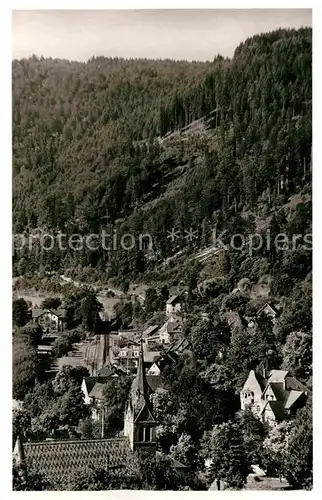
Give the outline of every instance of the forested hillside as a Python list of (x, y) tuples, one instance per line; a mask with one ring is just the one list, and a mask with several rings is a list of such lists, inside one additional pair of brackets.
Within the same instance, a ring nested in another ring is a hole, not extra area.
[[(38, 271), (91, 266), (97, 269), (102, 280), (109, 277), (136, 278), (144, 271), (157, 269), (158, 264), (181, 249), (188, 250), (208, 245), (212, 227), (228, 229), (230, 233), (252, 231), (256, 216), (265, 217), (285, 204), (291, 195), (310, 189), (311, 149), (311, 29), (297, 30), (281, 30), (248, 39), (237, 48), (231, 60), (216, 56), (213, 62), (179, 62), (167, 60), (130, 60), (96, 57), (84, 63), (34, 57), (13, 62), (13, 224), (15, 233), (38, 228), (67, 233), (98, 233), (104, 228), (118, 235), (149, 233), (153, 240), (153, 253), (119, 250), (108, 255), (105, 250), (77, 252), (72, 250), (44, 252), (37, 259)], [(35, 270), (35, 260), (25, 251), (14, 255), (14, 274)], [(173, 228), (197, 230), (197, 238), (187, 242), (183, 235), (173, 243), (166, 233)]]
[[(237, 47), (231, 60), (217, 55), (211, 63), (95, 57), (85, 63), (34, 57), (13, 62), (13, 232), (28, 236), (37, 230), (53, 235), (111, 235), (107, 249), (100, 245), (95, 251), (84, 245), (80, 251), (65, 243), (45, 250), (36, 238), (12, 255), (16, 289), (30, 287), (62, 295), (58, 300), (67, 311), (70, 324), (59, 347), (67, 351), (80, 333), (69, 328), (82, 328), (82, 334), (91, 336), (100, 323), (97, 291), (122, 288), (123, 294), (114, 309), (117, 328), (145, 331), (146, 327), (164, 324), (167, 298), (178, 293), (182, 302), (180, 338), (190, 346), (161, 374), (166, 389), (155, 392), (153, 402), (158, 422), (158, 448), (190, 467), (195, 479), (186, 481), (190, 489), (208, 488), (218, 476), (234, 488), (243, 488), (251, 465), (257, 463), (274, 476), (283, 474), (294, 488), (312, 487), (312, 430), (311, 399), (292, 421), (282, 422), (272, 433), (249, 412), (240, 413), (239, 394), (251, 369), (266, 377), (269, 370), (286, 370), (299, 379), (308, 395), (312, 386), (312, 198), (311, 193), (312, 31), (306, 29), (282, 30), (254, 36)], [(60, 374), (46, 385), (40, 377), (27, 303), (22, 299), (14, 301), (14, 396), (23, 399), (30, 423), (24, 425), (30, 434), (66, 425), (86, 439), (90, 430), (78, 427), (85, 410), (75, 395), (71, 372), (65, 393), (60, 392)], [(106, 417), (111, 438), (122, 425), (127, 385), (106, 394), (107, 407), (117, 409)], [(156, 489), (183, 489), (176, 478), (171, 486), (152, 486)], [(120, 243), (126, 234), (136, 240), (132, 248)], [(60, 274), (75, 280), (77, 286), (61, 284)], [(140, 235), (149, 235), (152, 246), (138, 244)], [(214, 460), (206, 478), (204, 459), (209, 457)], [(130, 294), (138, 284), (146, 295)], [(99, 285), (94, 289), (79, 286), (82, 282)], [(157, 477), (170, 479), (163, 471)], [(264, 314), (266, 306), (274, 315)]]

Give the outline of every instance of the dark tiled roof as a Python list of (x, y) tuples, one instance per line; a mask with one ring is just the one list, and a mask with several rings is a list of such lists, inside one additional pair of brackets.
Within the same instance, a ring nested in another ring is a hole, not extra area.
[(153, 333), (155, 333), (158, 329), (159, 328), (158, 325), (154, 325), (150, 326), (144, 330), (143, 334), (143, 338), (145, 338), (149, 336)]
[(172, 296), (167, 300), (167, 304), (172, 304), (178, 302), (180, 302), (180, 297), (178, 295), (174, 295)]
[(103, 400), (104, 398), (105, 383), (95, 383), (94, 387), (92, 389), (89, 394), (90, 399), (91, 398), (94, 398), (98, 400)]
[(264, 310), (264, 309), (268, 307), (274, 315), (277, 315), (278, 312), (276, 308), (267, 302), (267, 303), (263, 304), (265, 305), (263, 306), (258, 310), (257, 315), (258, 317)]
[(288, 391), (284, 390), (283, 383), (277, 382), (273, 382), (269, 384), (276, 398), (276, 400), (284, 404), (286, 401), (288, 397), (289, 393)]
[(184, 352), (186, 350), (191, 348), (191, 344), (190, 343), (187, 339), (183, 338), (181, 338), (170, 344), (169, 348), (167, 352), (174, 352), (178, 354), (180, 354)]
[(92, 390), (96, 383), (104, 384), (107, 383), (107, 382), (109, 378), (108, 376), (88, 376), (90, 377), (85, 377), (85, 384), (87, 389), (88, 395)]
[(264, 390), (266, 386), (267, 380), (268, 379), (265, 379), (263, 375), (257, 372), (255, 372), (255, 375), (258, 382), (262, 390)]
[(97, 371), (98, 374), (98, 377), (102, 378), (104, 377), (108, 378), (116, 373), (116, 371), (111, 369), (110, 367), (106, 366)]
[(265, 407), (268, 405), (270, 406), (277, 420), (281, 420), (287, 417), (289, 415), (285, 412), (284, 408), (283, 403), (282, 403), (278, 401), (268, 401), (266, 406)]
[(171, 459), (171, 464), (174, 469), (179, 470), (185, 470), (189, 467), (176, 460), (172, 458)]
[(167, 329), (168, 333), (180, 333), (181, 331), (181, 324), (179, 322), (175, 321), (169, 321), (167, 325)]
[(286, 402), (285, 403), (285, 409), (290, 409), (295, 403), (295, 402), (299, 400), (299, 399), (304, 393), (300, 391), (295, 391), (291, 390), (288, 394), (288, 397)]
[(36, 318), (42, 315), (45, 311), (41, 309), (37, 308), (33, 309), (32, 310), (32, 318)]
[(32, 309), (32, 316), (33, 318), (37, 318), (43, 315), (44, 313), (48, 313), (49, 312), (56, 315), (61, 318), (65, 318), (67, 313), (66, 309), (56, 309), (58, 310), (50, 309), (45, 309), (36, 308)]
[(162, 380), (160, 376), (158, 375), (146, 375), (146, 380), (148, 385), (152, 392), (154, 392), (159, 388), (163, 386)]
[(120, 467), (127, 465), (130, 452), (129, 442), (127, 438), (116, 438), (114, 439), (102, 439), (42, 442), (28, 442), (23, 445), (26, 458), (27, 464), (34, 464), (43, 475), (50, 477), (58, 478), (62, 475), (71, 475), (79, 470), (83, 470), (89, 466)]
[(57, 311), (56, 312), (59, 317), (64, 318), (67, 316), (67, 310), (65, 309), (57, 309)]
[(301, 391), (307, 393), (308, 395), (312, 394), (312, 391), (305, 386), (305, 385), (300, 382), (294, 377), (290, 375), (287, 375), (285, 379), (286, 387), (287, 390)]

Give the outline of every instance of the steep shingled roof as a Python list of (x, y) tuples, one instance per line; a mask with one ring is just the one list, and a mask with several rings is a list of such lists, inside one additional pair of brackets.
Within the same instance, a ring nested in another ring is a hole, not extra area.
[(275, 369), (270, 371), (269, 376), (267, 383), (267, 384), (274, 383), (284, 382), (285, 381), (285, 377), (288, 375), (288, 371), (286, 370), (279, 370)]
[(50, 309), (45, 309), (36, 308), (32, 309), (32, 318), (36, 318), (35, 319), (41, 316), (46, 313), (49, 313), (56, 314), (59, 318), (63, 319), (65, 318), (67, 313), (66, 309), (56, 309), (58, 310)]
[(286, 413), (282, 402), (277, 401), (273, 401), (269, 400), (266, 404), (261, 413), (263, 413), (265, 410), (267, 406), (269, 406), (273, 412), (276, 418), (276, 420), (281, 420), (288, 417), (288, 414)]
[(159, 326), (157, 325), (152, 325), (150, 326), (144, 330), (143, 334), (143, 338), (146, 338), (150, 336), (154, 333), (159, 329)]
[(178, 295), (174, 295), (172, 296), (168, 299), (166, 303), (169, 304), (174, 304), (180, 302), (181, 299), (180, 298)]
[(269, 303), (267, 302), (257, 311), (256, 316), (258, 316), (267, 308), (268, 308), (273, 316), (276, 316), (278, 314), (278, 310), (273, 306)]
[(273, 382), (267, 385), (270, 386), (276, 398), (276, 400), (282, 403), (285, 403), (288, 397), (289, 393), (288, 391), (284, 390), (284, 388), (283, 383), (279, 382)]
[(158, 388), (163, 387), (163, 383), (162, 378), (158, 375), (146, 375), (146, 380), (151, 392), (155, 392)]
[(159, 376), (146, 376), (144, 366), (144, 361), (143, 342), (141, 342), (141, 346), (139, 356), (138, 366), (136, 375), (132, 383), (130, 394), (130, 398), (129, 403), (134, 413), (134, 418), (135, 420), (142, 411), (145, 408), (152, 416), (153, 414), (152, 404), (149, 397), (157, 388), (161, 386), (161, 380)]
[(245, 382), (242, 390), (250, 390), (248, 389), (263, 391), (266, 382), (262, 375), (257, 372), (253, 371), (255, 370), (250, 370), (247, 380)]
[(307, 395), (309, 395), (313, 393), (303, 384), (285, 370), (272, 370), (269, 375), (266, 386), (263, 393), (264, 395), (268, 387), (271, 387), (275, 395), (277, 400), (285, 402), (288, 398), (290, 391), (298, 391)]
[(173, 352), (177, 354), (181, 354), (183, 352), (188, 349), (191, 349), (191, 343), (186, 338), (182, 338), (177, 340), (176, 340), (170, 344), (170, 345), (167, 351), (166, 352), (168, 353)]
[(290, 409), (293, 405), (303, 394), (303, 393), (304, 392), (291, 390), (288, 394), (288, 397), (285, 403), (285, 409)]
[(103, 384), (107, 383), (107, 382), (110, 377), (108, 376), (87, 376), (89, 377), (84, 377), (83, 381), (84, 380), (86, 387), (88, 395), (92, 390), (95, 385), (95, 384), (100, 383), (98, 384)]
[(90, 399), (91, 398), (95, 398), (97, 400), (103, 400), (104, 398), (104, 393), (105, 385), (106, 384), (97, 382), (92, 389), (89, 394)]
[[(28, 442), (23, 444), (23, 448), (27, 466), (34, 464), (41, 473), (49, 478), (52, 477), (56, 479), (64, 475), (70, 475), (89, 466), (107, 466), (111, 468), (123, 467), (127, 465), (130, 454), (130, 448), (128, 438), (116, 438), (114, 439), (69, 440), (62, 441)], [(14, 456), (19, 457), (18, 440), (14, 452)]]

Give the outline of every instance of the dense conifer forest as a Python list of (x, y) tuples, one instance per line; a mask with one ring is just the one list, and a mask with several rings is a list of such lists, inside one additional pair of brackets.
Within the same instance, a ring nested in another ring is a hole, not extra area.
[[(91, 266), (100, 271), (101, 278), (126, 276), (131, 280), (144, 271), (155, 269), (161, 261), (188, 246), (185, 237), (178, 238), (175, 246), (166, 235), (173, 228), (197, 229), (198, 237), (189, 243), (189, 251), (204, 246), (209, 240), (211, 227), (228, 228), (230, 232), (251, 231), (255, 217), (275, 212), (293, 195), (310, 189), (311, 159), (311, 29), (283, 30), (252, 37), (237, 47), (232, 60), (218, 56), (208, 63), (162, 60), (130, 60), (96, 57), (84, 63), (34, 57), (13, 62), (13, 225), (15, 234), (38, 228), (67, 233), (98, 233), (104, 228), (119, 238), (126, 233), (136, 234), (149, 232), (153, 240), (153, 255), (135, 250), (108, 254), (105, 250), (77, 252), (71, 250), (44, 253), (38, 258), (37, 270), (52, 270)], [(17, 275), (33, 269), (35, 262), (25, 252), (15, 255), (14, 270)], [(105, 277), (107, 259), (110, 263)]]

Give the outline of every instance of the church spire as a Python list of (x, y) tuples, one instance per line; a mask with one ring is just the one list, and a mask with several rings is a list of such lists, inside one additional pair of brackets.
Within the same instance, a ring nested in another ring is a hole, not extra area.
[(139, 352), (139, 357), (138, 361), (137, 372), (132, 384), (128, 406), (125, 414), (124, 425), (124, 436), (128, 437), (130, 441), (130, 447), (132, 451), (137, 447), (147, 446), (154, 447), (156, 443), (155, 434), (155, 430), (156, 422), (153, 415), (153, 405), (149, 398), (151, 391), (151, 387), (149, 387), (145, 373), (144, 365), (143, 342), (141, 338), (141, 344)]
[(16, 464), (20, 466), (22, 471), (26, 473), (26, 461), (24, 449), (23, 445), (23, 441), (21, 433), (19, 428), (18, 432), (14, 449), (13, 454)]
[(136, 385), (137, 395), (146, 399), (147, 395), (147, 386), (144, 367), (143, 345), (143, 341), (141, 338), (141, 343), (139, 355), (138, 365), (136, 377)]

